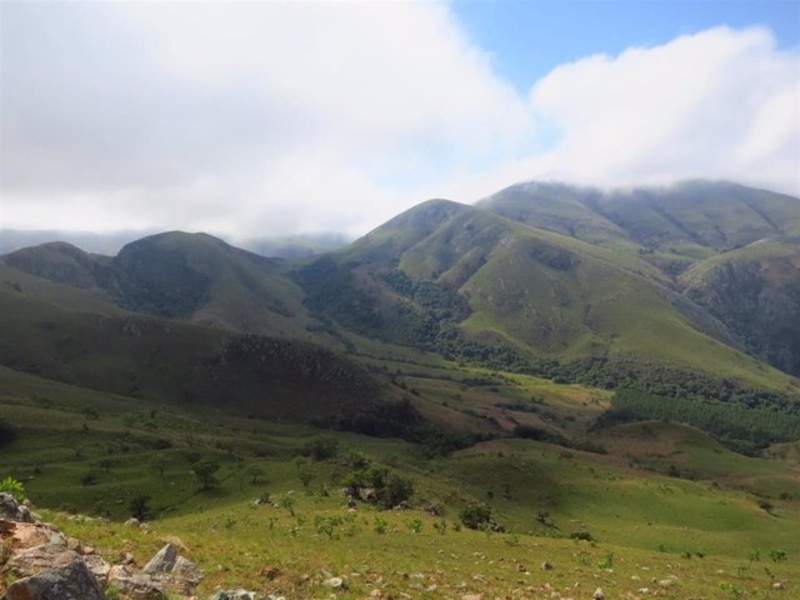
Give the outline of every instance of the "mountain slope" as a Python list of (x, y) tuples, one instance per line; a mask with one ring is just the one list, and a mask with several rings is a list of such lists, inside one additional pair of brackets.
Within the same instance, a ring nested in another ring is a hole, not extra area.
[[(295, 273), (296, 281), (305, 288), (309, 308), (360, 334), (441, 353), (452, 358), (478, 360), (484, 364), (525, 369), (552, 360), (568, 363), (593, 358), (621, 365), (667, 365), (682, 370), (699, 371), (716, 378), (728, 377), (761, 387), (784, 390), (790, 380), (736, 349), (736, 340), (719, 320), (678, 293), (671, 278), (635, 253), (620, 253), (551, 231), (516, 222), (480, 209), (443, 201), (432, 201), (411, 209), (344, 250), (309, 263)], [(408, 230), (409, 223), (420, 223), (420, 228)]]
[[(473, 207), (446, 200), (430, 200), (403, 213), (343, 249), (316, 257), (293, 261), (265, 259), (204, 234), (164, 233), (130, 243), (114, 258), (90, 255), (62, 243), (26, 249), (1, 258), (5, 265), (87, 290), (128, 310), (240, 331), (276, 334), (353, 349), (390, 353), (389, 346), (402, 346), (480, 365), (571, 377), (603, 369), (592, 382), (612, 384), (637, 364), (636, 378), (663, 367), (740, 381), (745, 385), (784, 391), (794, 381), (760, 364), (761, 358), (793, 373), (797, 367), (793, 328), (781, 326), (781, 318), (794, 319), (793, 286), (798, 277), (796, 263), (781, 257), (778, 248), (796, 249), (800, 222), (799, 199), (727, 183), (691, 182), (670, 187), (608, 192), (549, 184), (524, 184), (510, 187)], [(759, 279), (758, 300), (722, 290), (751, 280), (746, 276), (720, 277), (719, 257), (743, 257), (759, 244), (759, 272), (780, 274)], [(766, 307), (772, 319), (768, 325), (752, 315)], [(744, 321), (758, 324), (758, 336)]]
[(762, 240), (746, 247), (722, 254), (697, 264), (682, 274), (679, 280), (685, 288), (685, 295), (696, 303), (705, 307), (729, 327), (746, 346), (749, 351), (788, 373), (800, 374), (800, 248), (766, 240)]
[(743, 246), (765, 238), (784, 238), (797, 240), (800, 233), (800, 200), (794, 197), (726, 182), (691, 181), (660, 188), (638, 188), (606, 191), (556, 184), (528, 183), (514, 185), (478, 203), (479, 207), (526, 223), (556, 231), (588, 242), (639, 253), (652, 262), (673, 271), (681, 270), (697, 260), (707, 258), (719, 252)]
[(13, 269), (58, 283), (92, 291), (100, 297), (126, 309), (162, 317), (177, 318), (201, 324), (235, 330), (288, 336), (301, 339), (324, 338), (307, 332), (316, 323), (302, 306), (302, 291), (281, 273), (282, 261), (263, 257), (231, 246), (209, 235), (169, 232), (148, 237), (126, 245), (115, 258), (92, 255), (65, 243), (52, 243), (20, 250), (0, 258), (0, 262)]
[(271, 419), (301, 421), (333, 417), (343, 412), (363, 409), (386, 396), (382, 386), (362, 367), (330, 351), (315, 345), (291, 340), (236, 333), (143, 316), (109, 316), (61, 309), (11, 287), (3, 286), (0, 290), (0, 364), (50, 379), (127, 396), (189, 406), (200, 404)]
[(796, 324), (800, 318), (793, 290), (800, 277), (797, 262), (786, 257), (800, 251), (800, 199), (785, 195), (724, 182), (691, 181), (667, 187), (608, 191), (562, 185), (531, 183), (512, 186), (479, 203), (479, 207), (530, 225), (542, 227), (614, 250), (620, 254), (635, 255), (658, 268), (670, 281), (667, 285), (682, 296), (671, 295), (671, 300), (696, 326), (728, 344), (743, 349), (787, 372), (798, 375), (800, 356), (794, 343)]

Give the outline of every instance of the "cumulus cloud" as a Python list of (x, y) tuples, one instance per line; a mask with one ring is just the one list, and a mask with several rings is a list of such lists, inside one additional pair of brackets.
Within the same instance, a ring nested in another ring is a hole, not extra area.
[(549, 119), (563, 132), (557, 148), (538, 159), (542, 168), (561, 178), (589, 183), (624, 184), (658, 183), (682, 178), (706, 177), (748, 180), (796, 193), (800, 190), (800, 61), (797, 54), (777, 51), (769, 31), (757, 28), (741, 31), (719, 28), (676, 39), (666, 45), (650, 48), (631, 48), (617, 57), (595, 56), (559, 67), (535, 85), (530, 95), (531, 109), (542, 118)]
[(3, 156), (4, 220), (17, 227), (34, 226), (57, 213), (60, 226), (171, 226), (248, 234), (284, 232), (291, 229), (363, 228), (418, 200), (420, 182), (431, 182), (454, 165), (484, 164), (496, 152), (517, 148), (529, 132), (530, 116), (523, 99), (492, 73), (487, 57), (466, 39), (444, 3), (263, 3), (124, 3), (4, 4), (3, 9)]
[(685, 177), (728, 178), (797, 194), (800, 190), (800, 59), (797, 51), (778, 50), (768, 30), (719, 28), (684, 36), (660, 46), (630, 49), (617, 56), (598, 55), (556, 67), (523, 96), (494, 72), (489, 55), (469, 41), (446, 3), (17, 3), (0, 4), (2, 54), (0, 120), (2, 223), (6, 227), (99, 230), (141, 228), (204, 230), (237, 238), (328, 229), (358, 234), (416, 203), (434, 196), (471, 201), (517, 181), (540, 178), (604, 185), (659, 183)]

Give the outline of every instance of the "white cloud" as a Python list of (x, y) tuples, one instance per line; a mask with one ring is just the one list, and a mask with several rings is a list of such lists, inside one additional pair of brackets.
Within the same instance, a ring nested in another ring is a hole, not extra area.
[(455, 165), (484, 164), (496, 151), (516, 148), (529, 134), (530, 116), (525, 103), (507, 83), (494, 76), (486, 56), (465, 39), (445, 4), (423, 3), (142, 3), (31, 5), (3, 5), (3, 154), (4, 220), (13, 227), (69, 227), (86, 221), (75, 209), (91, 210), (93, 226), (119, 227), (137, 224), (238, 233), (286, 233), (286, 229), (365, 228), (418, 200), (419, 182), (430, 182)]
[(798, 54), (776, 51), (770, 32), (760, 28), (738, 31), (719, 27), (651, 48), (632, 48), (616, 57), (596, 56), (557, 68), (534, 86), (530, 98), (533, 111), (553, 121), (564, 134), (558, 148), (538, 159), (555, 177), (594, 184), (636, 184), (694, 177), (725, 178), (755, 182), (795, 193), (800, 192), (800, 62)]
[(19, 228), (98, 229), (149, 228), (203, 230), (239, 237), (331, 229), (360, 234), (411, 205), (434, 196), (470, 201), (520, 180), (539, 178), (605, 185), (660, 182), (687, 177), (728, 178), (794, 193), (800, 192), (800, 60), (797, 52), (778, 51), (766, 29), (712, 29), (649, 48), (632, 48), (618, 56), (594, 56), (555, 68), (523, 98), (493, 72), (488, 55), (468, 41), (445, 3), (371, 3), (13, 3), (2, 3), (1, 138), (2, 209), (0, 225)]
[(770, 32), (760, 27), (737, 31), (722, 27), (675, 39), (669, 43), (651, 48), (631, 48), (617, 56), (597, 55), (557, 67), (534, 85), (529, 95), (529, 106), (539, 131), (556, 132), (550, 148), (537, 153), (503, 158), (483, 172), (469, 174), (449, 183), (447, 193), (460, 198), (479, 199), (515, 182), (533, 179), (552, 180), (607, 187), (666, 183), (687, 178), (727, 179), (800, 196), (800, 52), (777, 50)]

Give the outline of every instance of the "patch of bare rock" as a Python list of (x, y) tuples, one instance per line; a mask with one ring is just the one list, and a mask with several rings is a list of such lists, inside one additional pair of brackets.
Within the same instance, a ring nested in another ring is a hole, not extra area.
[[(57, 527), (39, 520), (26, 504), (17, 502), (10, 494), (0, 492), (0, 600), (107, 600), (106, 589), (113, 587), (116, 591), (114, 596), (128, 600), (165, 600), (168, 594), (192, 598), (194, 590), (203, 577), (196, 565), (180, 554), (177, 545), (168, 542), (142, 569), (137, 568), (131, 555), (124, 555), (112, 563), (96, 553), (95, 549), (63, 534)], [(233, 595), (232, 600), (246, 597)]]

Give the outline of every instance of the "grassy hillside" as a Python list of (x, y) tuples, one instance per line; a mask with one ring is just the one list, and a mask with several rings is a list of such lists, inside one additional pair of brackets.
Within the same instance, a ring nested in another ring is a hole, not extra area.
[[(582, 598), (602, 586), (607, 597), (648, 596), (687, 598), (782, 597), (797, 591), (800, 511), (799, 463), (736, 456), (695, 429), (657, 422), (617, 427), (599, 436), (609, 453), (588, 453), (535, 441), (511, 438), (489, 441), (447, 457), (428, 458), (413, 444), (231, 416), (219, 411), (168, 405), (83, 389), (0, 368), (0, 420), (15, 432), (12, 441), (4, 440), (2, 474), (20, 479), (43, 515), (111, 558), (127, 550), (141, 565), (170, 539), (207, 574), (198, 592), (204, 597), (221, 588), (243, 587), (266, 593), (308, 598), (364, 598), (379, 589), (381, 596), (451, 598), (470, 593), (550, 599), (554, 592)], [(575, 409), (591, 397), (602, 403), (605, 394), (508, 375), (496, 392), (469, 385), (460, 402), (478, 411), (482, 397), (536, 388), (546, 410)], [(354, 512), (348, 509), (341, 488), (383, 470), (411, 485), (405, 509), (393, 511), (360, 499)], [(147, 530), (122, 526), (137, 498), (145, 498)], [(205, 490), (192, 470), (202, 460), (217, 465), (212, 485)], [(475, 515), (487, 514), (505, 530), (469, 529)], [(450, 383), (442, 379), (439, 396), (429, 385), (420, 395), (440, 402)], [(111, 522), (70, 516), (72, 512), (112, 517)], [(324, 582), (341, 576), (345, 586), (334, 592)], [(772, 591), (774, 581), (782, 582), (783, 591)]]
[(744, 247), (718, 255), (697, 264), (681, 275), (680, 280), (685, 289), (684, 294), (707, 309), (729, 327), (753, 354), (789, 373), (800, 374), (800, 247), (769, 240), (762, 240)]
[(188, 406), (204, 405), (263, 417), (306, 421), (312, 418), (321, 418), (381, 398), (380, 386), (363, 368), (321, 347), (297, 341), (228, 332), (139, 316), (103, 316), (89, 313), (63, 310), (11, 288), (0, 289), (0, 363), (16, 369), (84, 387), (151, 400)]
[[(556, 376), (552, 361), (567, 364), (593, 357), (615, 364), (630, 361), (704, 373), (707, 377), (736, 379), (746, 386), (763, 387), (783, 392), (792, 388), (794, 380), (742, 353), (727, 328), (704, 309), (679, 295), (668, 275), (636, 254), (626, 254), (496, 216), (489, 212), (442, 201), (431, 201), (401, 215), (344, 250), (308, 263), (295, 272), (295, 279), (304, 289), (309, 309), (362, 336), (440, 353), (447, 357), (503, 368), (528, 369)], [(419, 228), (407, 228), (408, 223), (427, 224)]]
[[(114, 258), (88, 254), (66, 243), (54, 243), (23, 249), (2, 257), (3, 267), (57, 283), (86, 290), (125, 309), (161, 317), (177, 318), (213, 327), (336, 343), (334, 339), (324, 334), (317, 323), (303, 308), (301, 290), (282, 274), (283, 262), (277, 259), (269, 259), (231, 246), (209, 235), (170, 232), (149, 237), (127, 244)], [(53, 302), (53, 293), (46, 298)]]
[(691, 181), (660, 188), (640, 188), (606, 191), (555, 184), (529, 183), (512, 186), (478, 203), (479, 207), (528, 224), (553, 230), (592, 243), (624, 251), (641, 253), (647, 259), (673, 271), (679, 270), (698, 260), (766, 238), (795, 239), (800, 231), (799, 199), (793, 197), (725, 182)]

